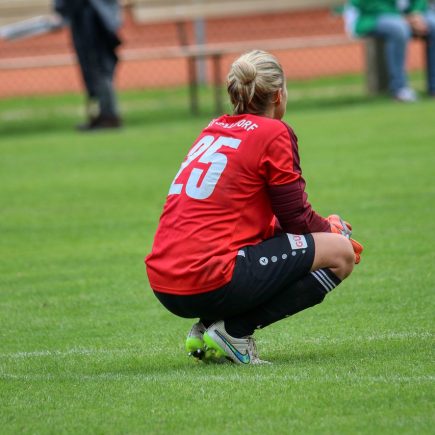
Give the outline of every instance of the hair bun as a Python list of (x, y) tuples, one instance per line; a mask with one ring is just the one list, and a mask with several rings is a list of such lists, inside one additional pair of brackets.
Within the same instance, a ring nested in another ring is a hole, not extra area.
[(255, 79), (257, 75), (257, 70), (255, 66), (251, 63), (243, 59), (239, 59), (236, 64), (235, 72), (236, 76), (240, 83), (244, 85), (248, 85), (252, 83)]
[(234, 109), (233, 113), (236, 115), (246, 113), (251, 113), (260, 115), (264, 115), (276, 98), (276, 92), (285, 86), (285, 81), (282, 68), (277, 59), (269, 53), (259, 50), (253, 50), (244, 54), (234, 61), (227, 76), (227, 90)]

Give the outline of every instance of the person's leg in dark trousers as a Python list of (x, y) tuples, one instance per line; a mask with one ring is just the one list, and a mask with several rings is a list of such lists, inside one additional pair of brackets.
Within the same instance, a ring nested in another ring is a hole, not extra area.
[(119, 118), (116, 94), (114, 87), (114, 75), (118, 60), (115, 50), (120, 43), (117, 35), (107, 30), (102, 23), (99, 17), (95, 16), (95, 42), (98, 54), (96, 67), (98, 71), (97, 87), (97, 91), (100, 107), (100, 112), (101, 116), (107, 119), (114, 118)]
[(81, 9), (77, 10), (71, 18), (70, 26), (73, 44), (75, 49), (79, 64), (83, 82), (86, 90), (87, 98), (86, 104), (87, 108), (86, 114), (90, 123), (98, 117), (99, 113), (98, 102), (96, 62), (96, 49), (94, 45), (93, 16), (95, 13), (89, 4), (85, 2)]
[[(88, 102), (88, 112), (89, 122), (79, 128), (84, 130), (93, 128), (119, 126), (120, 122), (116, 102), (116, 97), (113, 85), (113, 80), (117, 59), (114, 48), (120, 43), (116, 35), (112, 35), (105, 30), (97, 13), (89, 3), (85, 3), (81, 9), (71, 18), (71, 31), (74, 45), (79, 62), (83, 80), (87, 92)], [(98, 107), (95, 111), (95, 103)]]
[(428, 27), (428, 34), (426, 38), (426, 50), (427, 72), (427, 88), (429, 95), (435, 97), (435, 11), (430, 11), (425, 15), (425, 19)]

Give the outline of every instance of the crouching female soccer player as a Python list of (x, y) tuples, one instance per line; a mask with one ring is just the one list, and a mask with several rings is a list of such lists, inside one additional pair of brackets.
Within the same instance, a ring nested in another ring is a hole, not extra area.
[(361, 245), (351, 239), (350, 227), (335, 214), (325, 219), (315, 212), (307, 201), (299, 160), (297, 138), (292, 129), (281, 120), (285, 112), (287, 99), (285, 79), (281, 66), (275, 57), (263, 51), (252, 51), (242, 56), (233, 63), (227, 79), (227, 88), (235, 113), (212, 120), (199, 136), (190, 149), (171, 185), (150, 254), (146, 258), (147, 272), (150, 284), (160, 302), (175, 315), (188, 318), (199, 318), (187, 336), (186, 347), (189, 354), (199, 358), (224, 359), (243, 364), (260, 363), (252, 335), (256, 329), (262, 328), (321, 302), (327, 294), (349, 276), (362, 251)]

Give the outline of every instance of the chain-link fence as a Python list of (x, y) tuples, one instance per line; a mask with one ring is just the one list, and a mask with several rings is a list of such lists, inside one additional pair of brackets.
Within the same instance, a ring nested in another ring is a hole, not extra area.
[[(181, 43), (191, 43), (212, 44), (233, 42), (251, 44), (255, 41), (278, 40), (285, 38), (303, 38), (340, 36), (346, 39), (342, 17), (337, 9), (325, 8), (269, 13), (263, 13), (218, 17), (202, 20), (194, 20), (181, 25), (175, 21), (142, 23), (136, 20), (129, 7), (123, 9), (124, 18), (121, 33), (123, 43), (119, 51), (121, 60), (116, 79), (117, 89), (135, 89), (184, 85), (188, 82), (188, 71), (185, 57), (147, 56), (147, 51), (167, 47), (179, 47)], [(0, 41), (0, 97), (81, 91), (82, 87), (81, 79), (72, 48), (68, 29), (63, 29), (55, 33), (14, 41)], [(364, 42), (349, 39), (344, 43), (319, 46), (301, 46), (297, 48), (273, 50), (282, 63), (289, 79), (302, 79), (322, 76), (363, 72), (365, 67), (364, 56)], [(423, 53), (418, 43), (411, 44), (409, 55), (409, 68), (420, 70), (423, 66)], [(210, 81), (212, 68), (208, 60), (198, 61), (199, 78), (204, 82)], [(236, 56), (235, 52), (223, 56), (221, 65), (223, 77), (230, 63)]]

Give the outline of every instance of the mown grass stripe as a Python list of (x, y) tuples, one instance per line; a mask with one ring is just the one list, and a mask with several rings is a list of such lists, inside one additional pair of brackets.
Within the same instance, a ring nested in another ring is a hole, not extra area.
[[(151, 354), (155, 355), (161, 353), (163, 349), (156, 347), (147, 347), (146, 350), (142, 349), (104, 349), (82, 348), (73, 348), (65, 350), (53, 350), (23, 351), (7, 353), (0, 353), (0, 358), (7, 359), (20, 359), (44, 357), (65, 357), (73, 355), (83, 356), (96, 355), (130, 355)], [(419, 339), (422, 340), (435, 339), (435, 334), (428, 332), (393, 332), (374, 335), (345, 337), (338, 338), (336, 337), (311, 337), (299, 338), (291, 343), (293, 347), (299, 344), (346, 344), (352, 342), (361, 342), (401, 340)]]
[[(142, 381), (169, 382), (180, 381), (180, 373), (145, 374), (135, 374), (105, 373), (89, 375), (81, 374), (29, 374), (1, 373), (0, 378), (4, 380), (43, 381), (101, 381)], [(315, 376), (305, 375), (275, 375), (280, 381), (299, 382), (336, 382), (351, 381), (359, 383), (431, 383), (435, 381), (435, 376), (427, 375), (418, 376), (390, 375), (375, 376), (352, 374), (333, 375), (323, 374), (319, 374)], [(201, 379), (209, 381), (233, 382), (246, 381), (246, 376), (243, 376), (245, 368), (241, 368), (241, 373), (237, 374), (231, 373), (219, 375), (211, 374), (207, 373), (199, 377)], [(249, 378), (259, 382), (270, 382), (270, 376), (256, 373)], [(198, 379), (198, 373), (193, 373), (191, 376), (184, 374), (185, 379)], [(249, 367), (250, 373), (252, 374), (253, 369)], [(258, 370), (257, 366), (254, 370)]]

